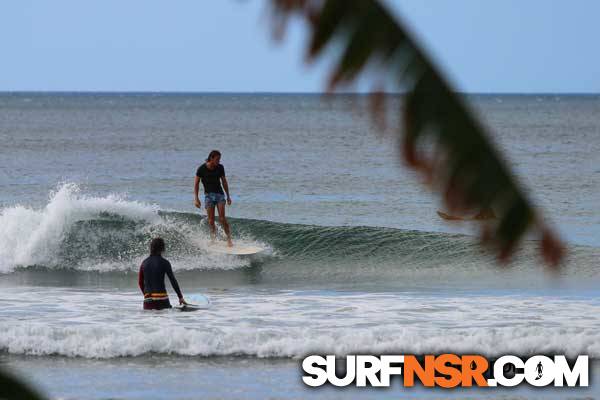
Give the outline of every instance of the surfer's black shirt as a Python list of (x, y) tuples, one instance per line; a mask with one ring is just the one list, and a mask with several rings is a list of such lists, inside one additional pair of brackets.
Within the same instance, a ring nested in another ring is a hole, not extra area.
[(140, 267), (139, 276), (139, 284), (140, 288), (144, 294), (145, 299), (150, 300), (164, 300), (165, 296), (168, 300), (164, 279), (166, 274), (179, 298), (183, 297), (177, 281), (173, 273), (171, 263), (159, 255), (155, 256), (150, 256), (143, 261)]
[(224, 194), (223, 190), (221, 186), (220, 178), (225, 176), (225, 172), (224, 167), (220, 164), (215, 168), (211, 170), (205, 165), (207, 164), (203, 164), (197, 169), (196, 176), (200, 178), (204, 188), (204, 193), (217, 193)]

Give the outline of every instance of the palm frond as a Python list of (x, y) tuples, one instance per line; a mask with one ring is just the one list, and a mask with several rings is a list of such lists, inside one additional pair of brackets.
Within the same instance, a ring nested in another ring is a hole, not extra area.
[(43, 400), (38, 394), (14, 377), (9, 375), (4, 371), (0, 370), (0, 399), (15, 400)]
[(372, 114), (377, 118), (384, 108), (385, 92), (401, 92), (404, 96), (402, 126), (395, 130), (400, 136), (402, 145), (401, 154), (409, 166), (423, 173), (436, 190), (442, 193), (445, 206), (455, 212), (493, 209), (498, 218), (493, 222), (482, 222), (483, 236), (487, 244), (492, 245), (501, 260), (506, 260), (514, 250), (516, 245), (530, 228), (541, 236), (541, 252), (548, 265), (558, 265), (564, 253), (562, 244), (544, 223), (488, 137), (482, 126), (400, 22), (396, 19), (376, 0), (272, 0), (276, 25), (281, 30), (290, 15), (297, 14), (305, 18), (311, 29), (308, 50), (309, 60), (324, 54), (328, 47), (334, 47), (339, 53), (337, 62), (330, 76), (328, 89), (332, 90), (355, 81), (362, 74), (367, 75), (367, 70), (375, 70), (378, 81), (392, 82), (372, 96)]

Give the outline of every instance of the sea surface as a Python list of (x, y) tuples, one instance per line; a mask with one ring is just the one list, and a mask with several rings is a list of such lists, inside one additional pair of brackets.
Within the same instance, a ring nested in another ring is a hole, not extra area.
[[(466, 100), (484, 122), (521, 184), (568, 245), (568, 257), (562, 269), (553, 274), (539, 261), (537, 237), (529, 236), (508, 266), (501, 266), (478, 244), (476, 227), (439, 220), (440, 201), (399, 161), (397, 140), (391, 135), (380, 135), (361, 109), (362, 98), (348, 95), (254, 94), (133, 94), (0, 93), (0, 365), (54, 399), (323, 398), (480, 398), (600, 398), (600, 204), (600, 96), (552, 95), (472, 95)], [(594, 361), (590, 389), (437, 390), (395, 386), (386, 390), (306, 388), (301, 381), (301, 359), (308, 354), (422, 354), (443, 352), (476, 353), (485, 355), (588, 354)], [(220, 149), (233, 200), (227, 210), (236, 243), (259, 245), (267, 250), (254, 258), (212, 253), (204, 212), (193, 207), (194, 172), (212, 149)], [(186, 299), (210, 299), (210, 308), (192, 313), (143, 311), (136, 275), (141, 261), (147, 256), (149, 239), (161, 235), (167, 242), (166, 258), (170, 259)]]

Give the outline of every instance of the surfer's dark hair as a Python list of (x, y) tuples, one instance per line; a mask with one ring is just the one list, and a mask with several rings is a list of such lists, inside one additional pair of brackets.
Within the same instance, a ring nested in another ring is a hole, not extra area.
[(150, 244), (150, 255), (160, 255), (164, 252), (165, 248), (165, 243), (163, 239), (159, 237), (153, 239)]
[(216, 150), (212, 150), (209, 154), (206, 160), (207, 161), (211, 160), (212, 159), (217, 156), (221, 156), (221, 155), (220, 151)]

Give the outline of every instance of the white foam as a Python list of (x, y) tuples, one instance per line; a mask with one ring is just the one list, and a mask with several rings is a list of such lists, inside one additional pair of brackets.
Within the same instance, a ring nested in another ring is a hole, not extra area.
[(263, 358), (277, 357), (298, 358), (308, 354), (332, 354), (341, 355), (363, 353), (386, 354), (437, 354), (449, 351), (457, 353), (478, 353), (493, 357), (506, 354), (564, 354), (570, 357), (586, 353), (594, 358), (600, 357), (600, 339), (595, 331), (574, 329), (560, 330), (525, 328), (484, 329), (470, 328), (455, 330), (438, 329), (430, 332), (404, 327), (393, 329), (371, 328), (338, 329), (326, 331), (308, 328), (293, 328), (282, 330), (260, 328), (246, 329), (225, 328), (211, 329), (189, 329), (179, 326), (113, 328), (115, 327), (91, 326), (50, 327), (37, 324), (9, 327), (0, 339), (0, 348), (14, 354), (41, 355), (59, 355), (71, 357), (106, 358), (142, 355), (152, 353), (194, 356), (235, 356), (242, 355)]
[(211, 308), (193, 313), (180, 313), (168, 311), (146, 312), (140, 310), (140, 295), (132, 292), (125, 294), (106, 292), (50, 290), (44, 287), (45, 301), (40, 301), (35, 292), (21, 295), (16, 290), (9, 295), (15, 301), (4, 305), (0, 317), (3, 321), (3, 333), (0, 337), (0, 349), (16, 354), (47, 355), (53, 354), (71, 357), (108, 358), (156, 353), (195, 356), (222, 356), (281, 357), (298, 358), (311, 353), (340, 355), (362, 353), (422, 354), (447, 352), (478, 353), (493, 357), (505, 354), (529, 355), (538, 353), (575, 355), (587, 354), (595, 358), (600, 357), (599, 313), (600, 305), (594, 300), (542, 297), (492, 296), (471, 298), (382, 294), (341, 294), (329, 296), (312, 292), (305, 293), (285, 292), (264, 293), (232, 292), (210, 294)]
[(159, 219), (157, 206), (148, 205), (133, 201), (127, 201), (121, 196), (112, 194), (105, 197), (97, 197), (82, 195), (78, 186), (71, 183), (66, 183), (59, 186), (55, 192), (51, 193), (49, 203), (42, 209), (35, 209), (27, 206), (19, 205), (0, 210), (0, 272), (9, 272), (17, 266), (25, 266), (39, 264), (45, 264), (55, 259), (61, 240), (75, 222), (92, 219), (102, 212), (112, 213), (136, 220), (155, 221)]

